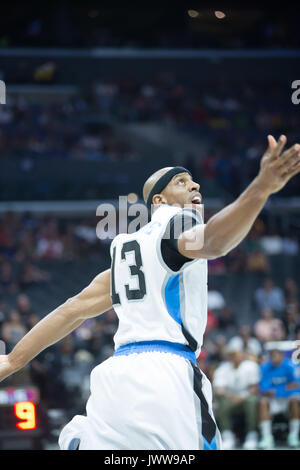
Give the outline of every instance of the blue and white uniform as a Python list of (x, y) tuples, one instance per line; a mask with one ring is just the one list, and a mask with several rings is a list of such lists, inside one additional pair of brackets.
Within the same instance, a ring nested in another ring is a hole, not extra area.
[(297, 369), (295, 364), (288, 358), (284, 358), (279, 365), (274, 365), (271, 360), (268, 361), (260, 366), (261, 374), (261, 378), (259, 386), (261, 393), (273, 390), (274, 395), (270, 400), (270, 412), (272, 416), (279, 413), (286, 413), (288, 410), (289, 402), (289, 398), (298, 396), (300, 388), (296, 388), (288, 389), (288, 384), (297, 383)]
[(177, 238), (182, 231), (203, 221), (199, 213), (195, 210), (163, 205), (156, 210), (148, 224), (133, 234), (119, 234), (111, 244), (111, 296), (114, 309), (119, 319), (119, 326), (114, 338), (115, 352), (113, 356), (93, 369), (91, 376), (91, 394), (87, 404), (87, 416), (76, 416), (62, 431), (59, 442), (61, 449), (67, 449), (76, 438), (80, 439), (79, 449), (160, 450), (189, 450), (216, 449), (221, 447), (220, 435), (213, 416), (211, 386), (206, 376), (196, 367), (196, 358), (200, 352), (207, 319), (207, 261), (203, 259), (192, 260), (184, 257), (177, 251)]

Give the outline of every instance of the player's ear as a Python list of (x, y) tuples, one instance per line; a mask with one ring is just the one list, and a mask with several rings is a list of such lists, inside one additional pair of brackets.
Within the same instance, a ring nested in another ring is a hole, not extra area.
[(157, 205), (166, 204), (167, 201), (166, 201), (165, 197), (161, 194), (156, 194), (154, 195), (152, 200), (153, 204)]

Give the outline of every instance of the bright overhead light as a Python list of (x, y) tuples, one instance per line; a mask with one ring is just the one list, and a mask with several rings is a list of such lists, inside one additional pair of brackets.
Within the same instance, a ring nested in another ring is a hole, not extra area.
[(218, 19), (222, 19), (226, 17), (226, 14), (224, 12), (220, 11), (215, 11), (215, 13), (214, 11), (215, 15)]
[(199, 16), (199, 12), (195, 10), (188, 10), (188, 14), (191, 18), (195, 18)]

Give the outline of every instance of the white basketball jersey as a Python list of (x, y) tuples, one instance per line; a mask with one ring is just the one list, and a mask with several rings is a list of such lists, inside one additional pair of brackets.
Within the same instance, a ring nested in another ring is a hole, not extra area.
[[(187, 262), (176, 272), (172, 271), (164, 262), (161, 252), (161, 241), (168, 223), (172, 217), (183, 209), (167, 205), (163, 205), (154, 212), (150, 222), (133, 234), (118, 234), (111, 244), (110, 251), (112, 259), (111, 274), (111, 294), (113, 306), (119, 319), (119, 326), (114, 338), (115, 348), (131, 343), (142, 341), (164, 341), (175, 342), (190, 346), (195, 352), (197, 356), (200, 352), (207, 320), (207, 259), (198, 259)], [(197, 212), (197, 223), (203, 223), (201, 216)]]

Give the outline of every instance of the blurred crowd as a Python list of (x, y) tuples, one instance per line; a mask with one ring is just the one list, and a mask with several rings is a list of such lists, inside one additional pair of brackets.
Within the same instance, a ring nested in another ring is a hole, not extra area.
[(119, 161), (136, 160), (138, 157), (128, 141), (116, 138), (110, 128), (100, 123), (84, 123), (79, 116), (87, 111), (87, 105), (84, 100), (80, 98), (67, 100), (63, 103), (40, 104), (28, 102), (24, 97), (10, 98), (7, 105), (0, 108), (0, 155), (4, 156), (8, 154), (24, 161), (28, 166), (30, 159), (40, 159), (45, 157), (65, 159), (69, 158), (98, 161)]
[[(176, 130), (183, 130), (203, 140), (206, 150), (198, 155), (189, 152), (180, 156), (183, 162), (192, 172), (195, 178), (208, 184), (214, 182), (230, 194), (237, 196), (258, 172), (260, 160), (267, 146), (266, 136), (271, 132), (277, 139), (281, 133), (287, 134), (288, 144), (298, 142), (300, 120), (297, 106), (292, 106), (288, 91), (283, 89), (282, 84), (245, 81), (234, 85), (223, 77), (206, 83), (201, 82), (195, 87), (179, 81), (174, 74), (164, 71), (150, 78), (147, 82), (123, 78), (117, 82), (95, 79), (88, 88), (81, 90), (80, 94), (67, 99), (63, 103), (35, 104), (28, 102), (24, 96), (10, 97), (6, 106), (0, 107), (0, 156), (18, 157), (25, 170), (30, 171), (34, 158), (39, 160), (44, 156), (55, 158), (69, 158), (98, 161), (139, 161), (141, 157), (132, 144), (125, 138), (117, 138), (105, 122), (108, 118), (120, 122), (156, 122)], [(283, 195), (296, 195), (300, 177), (295, 177), (283, 191)], [(103, 121), (95, 121), (95, 115)]]
[(52, 279), (50, 274), (40, 266), (45, 261), (74, 260), (82, 258), (92, 254), (101, 252), (101, 244), (95, 229), (97, 220), (96, 216), (73, 221), (72, 219), (62, 219), (52, 215), (38, 217), (29, 212), (19, 214), (9, 211), (0, 217), (0, 295), (15, 294), (35, 284), (44, 283)]
[[(132, 122), (158, 122), (168, 127), (188, 132), (204, 141), (208, 149), (205, 155), (186, 154), (186, 163), (198, 180), (215, 181), (230, 193), (239, 194), (241, 189), (258, 173), (260, 160), (267, 146), (266, 135), (271, 132), (278, 138), (281, 133), (286, 133), (289, 142), (293, 143), (299, 141), (299, 130), (300, 118), (296, 107), (291, 105), (289, 95), (280, 83), (253, 82), (249, 80), (233, 84), (224, 77), (195, 85), (183, 83), (173, 74), (166, 71), (152, 77), (146, 82), (130, 79), (123, 79), (118, 82), (96, 81), (86, 95), (86, 99), (95, 111), (113, 116), (121, 121)], [(295, 193), (299, 182), (296, 178), (289, 186), (289, 195)]]
[[(17, 213), (8, 211), (0, 215), (0, 295), (15, 294), (35, 284), (44, 283), (51, 280), (51, 276), (43, 267), (43, 262), (68, 260), (70, 261), (83, 259), (91, 255), (101, 255), (102, 250), (107, 250), (111, 240), (110, 232), (106, 229), (106, 238), (97, 236), (97, 226), (99, 219), (96, 215), (79, 218), (64, 218), (52, 214), (40, 216), (36, 215), (31, 212)], [(290, 230), (288, 236), (271, 230), (267, 220), (262, 216), (256, 220), (246, 239), (241, 243), (225, 257), (208, 261), (208, 271), (210, 275), (221, 275), (233, 273), (253, 273), (258, 274), (262, 277), (272, 277), (272, 267), (270, 261), (273, 255), (288, 255), (289, 259), (296, 259), (299, 252), (298, 233)], [(255, 296), (260, 311), (265, 306), (263, 294), (259, 292)], [(206, 210), (205, 219), (207, 220), (214, 214), (215, 210)], [(278, 295), (281, 307), (274, 310), (282, 310), (283, 303), (282, 296)]]
[[(274, 250), (274, 239), (264, 235), (263, 222), (258, 219), (247, 239), (224, 260), (209, 261), (209, 275), (243, 273), (244, 276), (253, 273), (260, 274), (260, 284), (251, 294), (251, 300), (255, 314), (249, 321), (240, 318), (222, 291), (209, 286), (208, 297), (208, 318), (202, 351), (198, 359), (198, 365), (207, 375), (217, 389), (215, 406), (229, 447), (235, 444), (230, 412), (245, 415), (245, 410), (241, 404), (251, 388), (251, 403), (246, 406), (246, 416), (250, 416), (250, 440), (246, 441), (249, 448), (253, 445), (253, 425), (257, 428), (260, 415), (269, 413), (267, 404), (260, 404), (259, 397), (271, 398), (259, 389), (261, 368), (269, 359), (267, 344), (274, 342), (300, 341), (300, 293), (297, 278), (286, 277), (280, 286), (274, 281), (270, 267), (270, 259)], [(0, 317), (1, 339), (5, 341), (8, 352), (41, 319), (41, 313), (33, 308), (31, 298), (32, 286), (39, 286), (46, 294), (53, 275), (45, 267), (49, 261), (55, 262), (58, 270), (62, 260), (72, 261), (98, 255), (108, 250), (110, 240), (100, 242), (96, 234), (96, 221), (94, 217), (72, 220), (59, 218), (55, 216), (38, 217), (29, 212), (20, 214), (6, 212), (0, 219)], [(115, 313), (112, 309), (103, 315), (86, 321), (75, 331), (57, 344), (44, 351), (21, 371), (6, 380), (9, 385), (34, 384), (39, 387), (42, 399), (48, 408), (60, 408), (72, 413), (82, 411), (89, 394), (89, 374), (93, 367), (113, 354), (113, 337), (119, 324)], [(298, 247), (296, 241), (289, 252), (290, 259), (296, 259)], [(292, 367), (299, 381), (299, 369), (289, 361), (289, 374)], [(268, 434), (265, 443), (267, 447), (273, 445)], [(224, 391), (228, 385), (230, 392), (228, 402)], [(257, 419), (253, 418), (253, 405), (257, 411)], [(277, 246), (281, 239), (281, 248), (284, 244), (280, 237), (276, 236)], [(298, 443), (294, 432), (291, 443)], [(13, 296), (14, 305), (6, 301)], [(233, 404), (240, 404), (235, 411)], [(249, 385), (245, 377), (251, 377)], [(238, 398), (231, 398), (236, 393)], [(283, 397), (287, 403), (289, 398)], [(293, 404), (296, 415), (297, 408)]]

